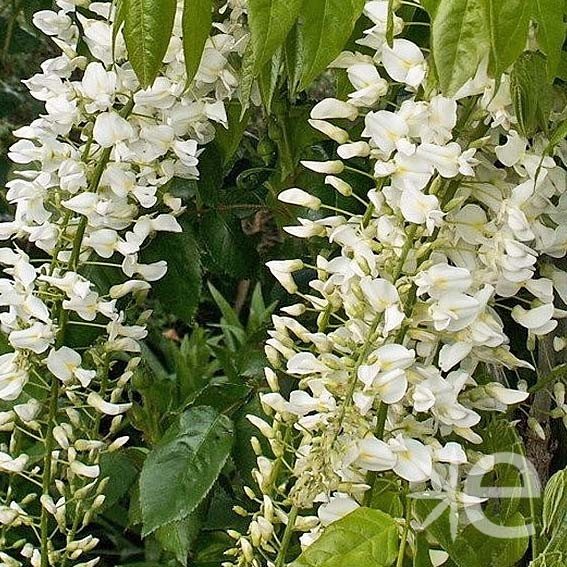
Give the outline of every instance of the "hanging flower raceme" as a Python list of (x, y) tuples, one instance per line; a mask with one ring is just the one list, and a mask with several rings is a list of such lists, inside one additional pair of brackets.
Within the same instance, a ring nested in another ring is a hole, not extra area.
[[(464, 473), (480, 457), (475, 446), (483, 441), (477, 427), (484, 412), (503, 412), (526, 399), (528, 394), (503, 382), (490, 369), (532, 369), (532, 365), (513, 353), (502, 314), (507, 313), (526, 330), (529, 344), (552, 331), (563, 313), (554, 306), (555, 291), (562, 292), (552, 277), (542, 276), (545, 255), (559, 259), (566, 253), (564, 202), (567, 177), (564, 163), (543, 152), (549, 141), (536, 139), (531, 144), (518, 134), (507, 77), (497, 84), (487, 77), (470, 82), (452, 99), (422, 87), (428, 72), (426, 59), (417, 45), (403, 38), (385, 43), (388, 1), (368, 1), (364, 12), (375, 24), (359, 43), (376, 51), (373, 57), (356, 52), (343, 53), (333, 66), (345, 69), (354, 89), (346, 101), (327, 99), (313, 107), (311, 124), (337, 143), (337, 160), (303, 163), (306, 168), (326, 175), (330, 203), (333, 190), (350, 199), (352, 214), (325, 204), (324, 197), (310, 195), (308, 187), (287, 189), (280, 196), (281, 201), (316, 211), (331, 211), (332, 216), (312, 216), (285, 230), (296, 237), (324, 239), (324, 252), (307, 269), (302, 259), (268, 263), (269, 269), (287, 291), (299, 299), (275, 318), (265, 350), (272, 367), (265, 370), (270, 392), (260, 396), (267, 418), (250, 417), (272, 448), (268, 455), (254, 442), (258, 457), (254, 477), (258, 486), (247, 491), (259, 505), (245, 534), (231, 533), (236, 541), (226, 566), (282, 566), (289, 558), (291, 537), (296, 531), (304, 548), (314, 543), (328, 525), (362, 505), (370, 504), (376, 477), (383, 475), (413, 491), (444, 490), (450, 467), (457, 464)], [(348, 182), (357, 176), (374, 182), (364, 195)], [(294, 273), (311, 268), (309, 289), (301, 288)], [(291, 393), (284, 395), (279, 386), (283, 374), (293, 383)], [(479, 502), (470, 495), (459, 493), (459, 507)], [(394, 17), (395, 35), (403, 30), (403, 22)], [(344, 127), (355, 120), (362, 128)], [(564, 394), (558, 390), (557, 396), (563, 406)]]
[[(101, 456), (121, 448), (129, 439), (120, 434), (124, 416), (130, 407), (127, 388), (139, 362), (139, 341), (145, 337), (148, 312), (140, 313), (137, 306), (168, 267), (163, 261), (144, 263), (142, 249), (156, 233), (181, 231), (176, 218), (183, 210), (181, 201), (167, 191), (174, 176), (192, 180), (198, 176), (199, 146), (213, 140), (215, 123), (227, 125), (224, 102), (231, 97), (238, 81), (227, 57), (242, 54), (246, 32), (241, 22), (242, 7), (233, 12), (231, 5), (207, 42), (201, 65), (191, 87), (187, 89), (181, 36), (181, 7), (160, 75), (149, 89), (142, 89), (128, 61), (121, 32), (113, 38), (114, 5), (110, 2), (80, 2), (57, 0), (58, 11), (42, 10), (34, 15), (34, 24), (55, 42), (63, 54), (42, 63), (40, 73), (25, 81), (33, 97), (45, 103), (45, 111), (38, 119), (14, 133), (20, 139), (10, 148), (9, 157), (19, 168), (8, 185), (7, 200), (15, 206), (14, 220), (0, 224), (0, 238), (10, 244), (0, 250), (4, 276), (0, 281), (0, 323), (10, 351), (0, 357), (0, 400), (5, 411), (0, 412), (0, 427), (8, 442), (0, 444), (0, 473), (5, 476), (0, 493), (0, 564), (10, 566), (95, 565), (97, 540), (83, 530), (104, 503), (106, 480), (101, 477)], [(92, 278), (97, 265), (114, 271), (112, 288)], [(71, 330), (85, 326), (96, 330), (96, 338), (82, 345)], [(22, 490), (14, 491), (15, 482), (24, 482), (28, 495), (21, 499)]]

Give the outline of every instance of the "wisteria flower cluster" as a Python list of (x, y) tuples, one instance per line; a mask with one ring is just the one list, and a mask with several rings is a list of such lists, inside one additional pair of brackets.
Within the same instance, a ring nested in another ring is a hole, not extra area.
[[(8, 567), (62, 565), (93, 566), (99, 562), (93, 552), (98, 542), (85, 528), (104, 503), (106, 480), (101, 476), (100, 455), (120, 449), (129, 439), (121, 433), (124, 415), (130, 407), (128, 385), (139, 362), (139, 340), (145, 338), (149, 312), (140, 313), (139, 304), (155, 281), (165, 276), (166, 262), (143, 263), (141, 251), (156, 232), (180, 232), (181, 228), (176, 218), (183, 210), (182, 202), (167, 191), (172, 178), (194, 179), (198, 176), (199, 146), (213, 140), (215, 123), (226, 125), (225, 101), (231, 97), (238, 83), (228, 59), (231, 54), (241, 55), (247, 41), (239, 4), (224, 6), (224, 21), (215, 25), (194, 81), (187, 89), (181, 37), (181, 1), (174, 33), (159, 77), (150, 88), (142, 90), (128, 60), (121, 32), (113, 37), (114, 3), (57, 0), (58, 11), (38, 11), (33, 23), (61, 49), (61, 55), (41, 64), (42, 71), (25, 82), (33, 97), (45, 103), (45, 114), (14, 133), (20, 139), (11, 147), (9, 157), (20, 168), (8, 185), (7, 201), (15, 205), (15, 219), (0, 224), (0, 238), (10, 244), (0, 249), (4, 275), (0, 282), (1, 328), (10, 351), (0, 357), (0, 400), (5, 411), (0, 412), (0, 430), (9, 434), (9, 442), (0, 446), (0, 473), (9, 477), (6, 492), (0, 492), (0, 564)], [(104, 266), (114, 271), (116, 284), (109, 287), (88, 278), (93, 266)], [(83, 327), (94, 329), (98, 336), (88, 347), (74, 344), (72, 329)], [(29, 248), (41, 250), (41, 259), (30, 259)]]
[[(350, 199), (352, 212), (330, 206), (306, 188), (290, 188), (278, 195), (281, 201), (313, 211), (285, 230), (295, 237), (315, 239), (322, 252), (312, 265), (301, 259), (269, 262), (268, 267), (284, 288), (299, 299), (275, 318), (265, 350), (272, 367), (265, 370), (270, 392), (260, 396), (267, 417), (248, 416), (272, 448), (267, 454), (257, 442), (256, 487), (247, 490), (257, 504), (246, 534), (232, 532), (235, 542), (225, 566), (283, 566), (293, 534), (298, 532), (303, 549), (313, 544), (330, 524), (362, 505), (370, 504), (375, 479), (383, 474), (404, 484), (409, 492), (445, 489), (452, 464), (464, 471), (482, 457), (475, 447), (483, 441), (477, 427), (486, 412), (504, 412), (529, 397), (521, 380), (510, 387), (499, 368), (535, 370), (531, 363), (513, 352), (505, 327), (510, 318), (526, 330), (528, 352), (539, 338), (551, 333), (564, 313), (553, 302), (567, 291), (551, 261), (567, 253), (565, 155), (549, 151), (549, 140), (538, 136), (531, 143), (519, 133), (507, 74), (498, 83), (488, 77), (485, 67), (451, 99), (436, 93), (424, 53), (415, 43), (397, 37), (388, 45), (388, 1), (368, 1), (364, 13), (374, 23), (358, 43), (375, 51), (374, 56), (345, 51), (332, 65), (346, 71), (353, 89), (347, 100), (325, 99), (312, 109), (310, 124), (337, 143), (337, 160), (302, 163), (306, 168), (324, 175), (331, 198), (333, 190)], [(363, 196), (346, 181), (354, 175), (366, 178), (372, 186)], [(459, 508), (479, 501), (461, 491), (447, 491)], [(295, 276), (301, 270), (313, 274), (306, 290)], [(290, 393), (279, 391), (283, 374), (295, 383)], [(404, 22), (396, 16), (393, 23), (395, 37), (404, 30)]]

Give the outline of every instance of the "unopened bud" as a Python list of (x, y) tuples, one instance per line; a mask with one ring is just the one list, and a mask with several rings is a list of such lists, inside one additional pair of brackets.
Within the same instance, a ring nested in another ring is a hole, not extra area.
[(557, 404), (561, 406), (565, 404), (566, 391), (565, 386), (563, 382), (557, 382), (554, 386), (553, 388), (554, 396), (556, 400)]
[(367, 157), (370, 153), (371, 148), (367, 142), (361, 141), (350, 143), (341, 145), (337, 148), (337, 152), (341, 159), (351, 159), (355, 157)]
[(117, 450), (124, 446), (128, 441), (129, 440), (129, 436), (121, 436), (109, 445), (108, 449), (109, 453)]
[(278, 196), (278, 200), (285, 203), (305, 207), (314, 210), (318, 210), (321, 205), (321, 200), (301, 189), (297, 188), (291, 188), (281, 192)]
[(241, 538), (239, 541), (242, 552), (244, 557), (248, 562), (252, 561), (254, 557), (253, 548), (249, 541), (245, 538)]
[(249, 487), (248, 486), (244, 486), (243, 489), (246, 495), (249, 499), (254, 500), (256, 499), (256, 495), (253, 490)]
[(266, 379), (267, 382), (272, 392), (276, 392), (279, 391), (279, 385), (278, 378), (276, 374), (273, 370), (269, 368), (265, 368), (264, 371)]
[(226, 532), (229, 537), (237, 541), (238, 540), (241, 538), (242, 534), (232, 529), (228, 529), (227, 532)]
[(268, 495), (264, 495), (263, 498), (263, 513), (267, 520), (273, 523), (274, 513), (274, 508), (273, 503), (271, 499)]
[(345, 167), (343, 162), (339, 160), (319, 161), (312, 161), (304, 160), (300, 163), (306, 168), (317, 173), (326, 174), (339, 174), (343, 172)]
[(544, 430), (540, 423), (535, 419), (535, 418), (531, 417), (528, 420), (528, 426), (531, 431), (539, 438), (542, 440), (546, 440), (546, 435)]
[(273, 438), (274, 434), (273, 428), (265, 421), (259, 417), (255, 415), (250, 414), (246, 416), (246, 417), (250, 423), (254, 426), (259, 429), (262, 434), (265, 437), (269, 439)]
[(331, 123), (324, 120), (311, 119), (307, 122), (315, 129), (321, 132), (329, 138), (339, 144), (345, 144), (349, 140), (349, 136), (348, 132), (343, 129), (336, 126)]
[(53, 500), (50, 495), (44, 494), (40, 496), (40, 501), (41, 503), (43, 508), (49, 513), (54, 516), (56, 515), (57, 509)]
[(335, 176), (329, 175), (325, 177), (325, 183), (332, 186), (337, 192), (346, 197), (352, 196), (353, 190), (352, 186), (343, 180)]
[(107, 497), (103, 494), (99, 494), (94, 500), (92, 506), (94, 510), (98, 509), (102, 507), (106, 498)]
[(351, 121), (355, 120), (358, 116), (358, 109), (353, 105), (347, 102), (332, 98), (327, 98), (316, 104), (311, 111), (311, 118), (317, 120), (340, 119), (347, 119)]

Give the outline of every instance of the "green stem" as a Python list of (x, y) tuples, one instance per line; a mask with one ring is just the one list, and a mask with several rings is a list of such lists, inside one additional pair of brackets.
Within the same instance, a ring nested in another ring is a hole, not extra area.
[[(52, 453), (54, 446), (53, 430), (55, 425), (55, 420), (58, 407), (59, 390), (58, 379), (53, 377), (51, 388), (48, 415), (47, 430), (45, 438), (45, 450), (43, 466), (42, 485), (42, 495), (49, 495), (49, 491), (51, 483)], [(49, 533), (49, 515), (46, 509), (42, 505), (40, 521), (41, 545), (41, 567), (49, 567), (48, 553)]]
[(362, 224), (363, 228), (366, 228), (369, 224), (373, 214), (375, 210), (375, 206), (372, 204), (370, 204), (367, 209), (365, 214), (362, 220)]
[(20, 10), (20, 0), (16, 0), (12, 2), (12, 13), (7, 26), (2, 52), (1, 60), (4, 64), (7, 59), (13, 37), (15, 24)]
[(290, 511), (288, 516), (288, 520), (284, 534), (282, 540), (281, 546), (277, 557), (275, 563), (275, 567), (284, 567), (288, 549), (291, 539), (299, 511), (297, 507), (294, 506)]
[(82, 246), (82, 243), (84, 236), (87, 224), (87, 217), (82, 216), (80, 220), (75, 237), (75, 240), (72, 251), (68, 266), (70, 271), (76, 271), (78, 267), (78, 264)]
[(410, 525), (411, 505), (408, 498), (406, 498), (405, 515), (405, 523), (403, 531), (399, 549), (396, 563), (396, 567), (403, 567), (403, 565), (408, 538)]
[[(388, 410), (388, 405), (382, 402), (381, 401), (379, 408), (377, 418), (377, 422), (375, 430), (375, 436), (379, 439), (383, 439)], [(364, 506), (370, 506), (372, 500), (374, 485), (378, 476), (378, 471), (368, 471), (366, 479), (366, 483), (371, 487), (365, 493), (363, 502)]]
[(531, 387), (528, 391), (532, 394), (545, 389), (550, 385), (566, 377), (567, 377), (567, 364), (562, 364), (557, 366), (545, 377), (538, 381), (535, 385)]

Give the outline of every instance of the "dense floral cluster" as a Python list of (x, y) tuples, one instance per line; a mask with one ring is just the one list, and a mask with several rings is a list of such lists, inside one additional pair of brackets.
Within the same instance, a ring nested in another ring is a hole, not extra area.
[[(331, 523), (371, 500), (374, 478), (383, 473), (414, 490), (445, 490), (454, 464), (463, 472), (481, 457), (474, 447), (483, 440), (476, 429), (484, 412), (503, 412), (528, 398), (523, 386), (512, 389), (498, 369), (535, 369), (512, 352), (505, 324), (509, 316), (526, 330), (529, 351), (537, 338), (551, 333), (564, 313), (553, 304), (556, 295), (566, 298), (565, 280), (548, 259), (564, 257), (567, 249), (565, 156), (552, 157), (546, 138), (529, 141), (521, 136), (512, 103), (509, 76), (496, 83), (482, 70), (451, 99), (440, 95), (431, 86), (426, 58), (418, 46), (403, 38), (386, 43), (388, 1), (368, 1), (364, 13), (374, 23), (359, 43), (376, 51), (373, 56), (345, 51), (332, 66), (345, 70), (354, 89), (346, 101), (325, 99), (313, 108), (310, 124), (338, 143), (336, 161), (302, 162), (306, 168), (325, 175), (329, 190), (350, 198), (352, 213), (336, 209), (303, 189), (291, 188), (278, 196), (284, 202), (316, 211), (285, 230), (298, 238), (317, 238), (322, 252), (311, 266), (300, 259), (271, 262), (267, 265), (284, 288), (300, 300), (276, 317), (265, 351), (274, 369), (265, 369), (270, 392), (260, 397), (268, 419), (249, 416), (272, 447), (270, 456), (257, 444), (256, 488), (247, 491), (258, 504), (246, 534), (232, 533), (236, 544), (226, 565), (283, 566), (292, 532), (300, 532), (302, 547), (310, 546)], [(344, 178), (356, 174), (371, 178), (375, 185), (362, 197)], [(477, 499), (458, 490), (445, 493), (460, 507), (479, 503)], [(309, 290), (299, 288), (293, 273), (312, 269)], [(296, 386), (285, 396), (280, 390), (278, 372), (295, 380)], [(401, 33), (405, 23), (395, 17), (394, 35)]]
[[(99, 559), (83, 559), (98, 543), (84, 528), (104, 502), (105, 479), (101, 479), (100, 456), (124, 446), (128, 438), (120, 434), (124, 413), (129, 409), (128, 384), (139, 362), (139, 340), (144, 338), (148, 311), (141, 314), (135, 306), (167, 269), (164, 261), (147, 264), (141, 258), (141, 251), (156, 232), (180, 232), (181, 228), (175, 217), (183, 211), (182, 202), (167, 191), (173, 177), (197, 178), (200, 147), (214, 137), (214, 123), (226, 125), (225, 101), (232, 96), (238, 82), (227, 57), (242, 53), (246, 37), (240, 3), (223, 7), (224, 22), (216, 24), (195, 79), (188, 89), (180, 35), (182, 2), (162, 71), (151, 88), (142, 90), (127, 57), (122, 34), (113, 35), (114, 3), (57, 0), (58, 11), (39, 11), (34, 16), (35, 25), (53, 39), (63, 54), (42, 64), (42, 72), (25, 81), (33, 97), (45, 103), (45, 114), (14, 134), (20, 139), (10, 148), (10, 159), (21, 167), (8, 185), (7, 200), (16, 206), (14, 221), (0, 223), (0, 238), (14, 244), (0, 249), (0, 262), (4, 267), (4, 278), (0, 280), (1, 328), (9, 350), (0, 357), (0, 430), (7, 433), (8, 443), (0, 445), (0, 473), (9, 476), (6, 492), (0, 494), (0, 564), (6, 566), (95, 565)], [(97, 333), (90, 346), (75, 344), (72, 328), (90, 328)], [(95, 265), (113, 270), (113, 286), (89, 279)], [(33, 261), (26, 252), (30, 243), (43, 252), (43, 259)], [(28, 495), (20, 502), (13, 487), (26, 483)], [(29, 537), (21, 539), (22, 528), (27, 528)]]

